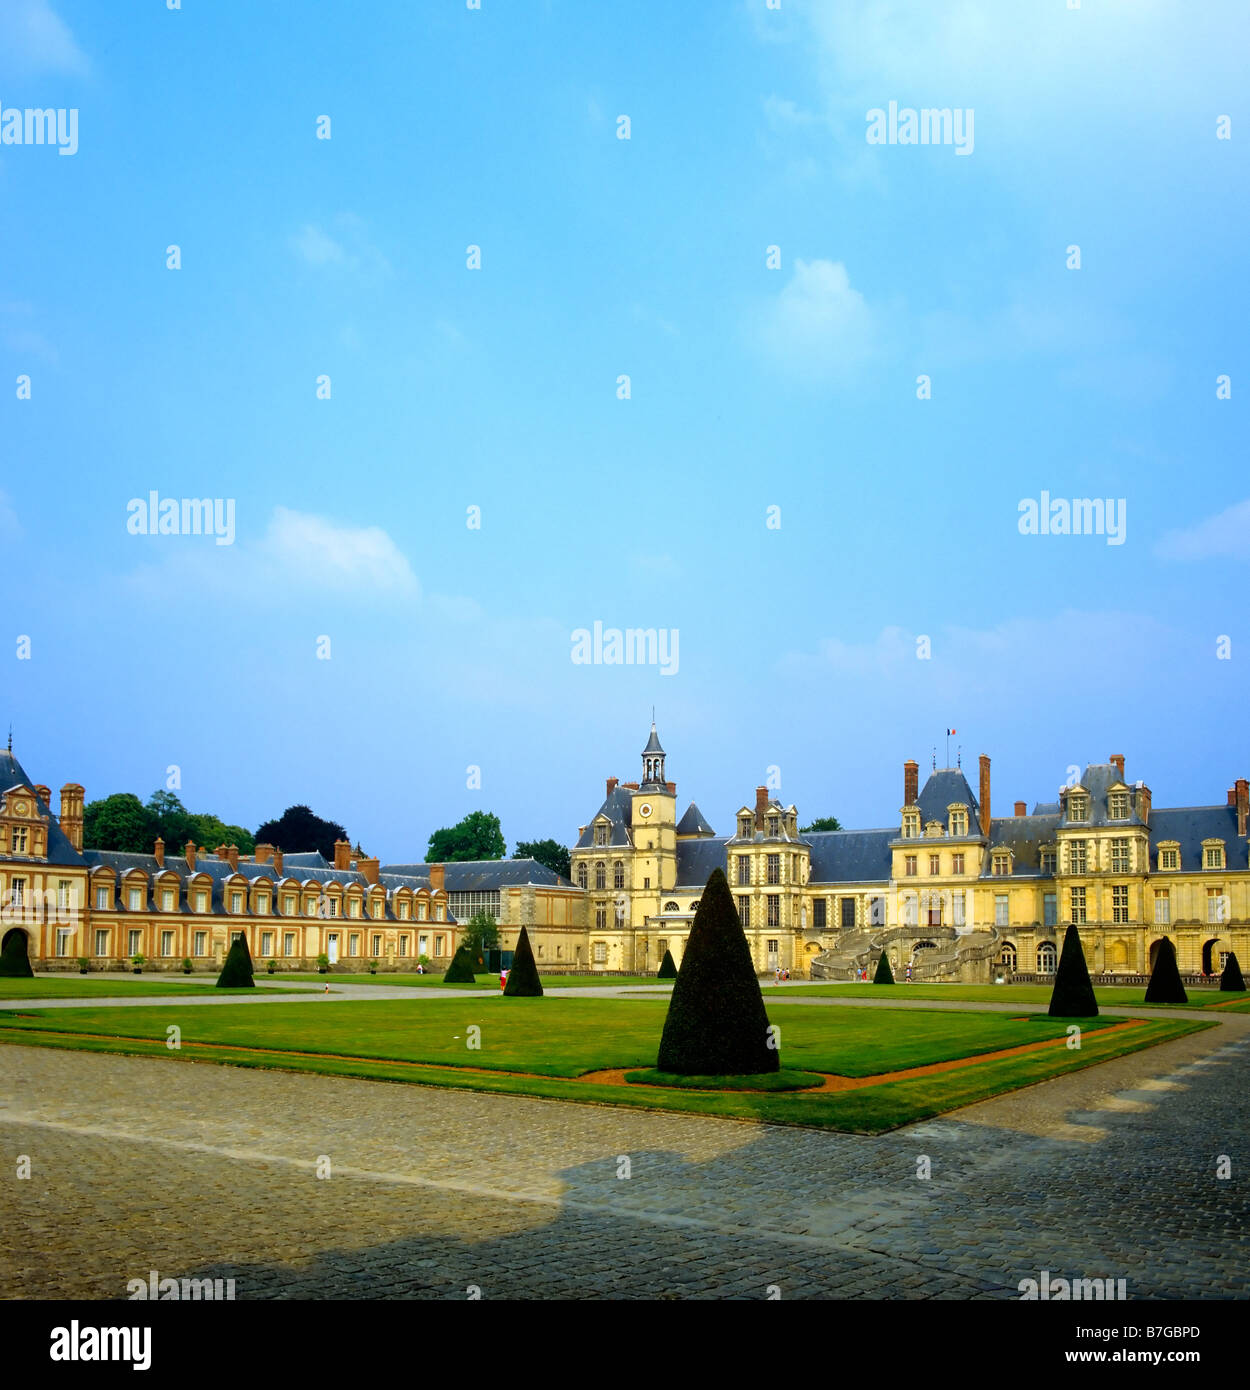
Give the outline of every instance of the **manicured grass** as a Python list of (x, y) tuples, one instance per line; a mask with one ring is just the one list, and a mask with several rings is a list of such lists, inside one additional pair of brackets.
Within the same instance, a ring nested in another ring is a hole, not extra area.
[[(89, 976), (68, 975), (64, 976), (37, 976), (33, 978), (0, 978), (0, 999), (39, 998), (71, 998), (114, 997), (208, 993), (221, 994), (254, 994), (256, 989), (217, 989), (212, 979), (202, 975), (196, 982), (188, 982), (187, 977), (179, 975), (174, 983), (151, 978), (136, 978), (132, 980), (113, 980), (93, 979)], [(303, 994), (311, 991), (291, 988), (291, 994)]]
[[(0, 1011), (0, 1041), (325, 1073), (736, 1117), (873, 1133), (1208, 1026), (1200, 1022), (1159, 1017), (1116, 1032), (1106, 1017), (1086, 1023), (1080, 1052), (1057, 1047), (846, 1092), (761, 1094), (697, 1091), (576, 1081), (582, 1072), (653, 1067), (667, 999), (465, 998), (449, 995), (417, 1005), (404, 1001), (323, 1001), (179, 1010), (178, 1006), (50, 1010), (36, 1017)], [(775, 1000), (769, 1009), (788, 1069), (865, 1077), (1065, 1036), (1069, 1020), (944, 1011), (789, 1007)], [(182, 1028), (182, 1051), (165, 1048), (166, 1028), (173, 1021)], [(469, 1048), (471, 1026), (480, 1028), (480, 1049)]]
[[(870, 983), (832, 982), (827, 983), (785, 987), (767, 986), (761, 990), (767, 996), (833, 997), (868, 998), (887, 1000), (948, 1000), (960, 1002), (983, 1002), (1048, 1004), (1051, 997), (1051, 985), (986, 985), (896, 984), (892, 986), (876, 986)], [(1184, 1005), (1146, 1005), (1145, 987), (1101, 986), (1095, 983), (1095, 995), (1101, 1007), (1202, 1008), (1235, 998), (1250, 999), (1250, 992), (1240, 996), (1220, 993), (1217, 989), (1188, 987), (1188, 1003)]]
[[(499, 989), (499, 974), (479, 973), (474, 984), (446, 984), (441, 973), (418, 975), (414, 973), (360, 974), (338, 972), (325, 975), (317, 973), (283, 972), (270, 976), (258, 969), (256, 977), (281, 982), (290, 981), (330, 983), (400, 986), (445, 989)], [(650, 984), (672, 985), (672, 981), (657, 981), (653, 976), (542, 975), (540, 966), (540, 976), (544, 989), (623, 986), (628, 987)]]
[(628, 1084), (666, 1087), (688, 1090), (777, 1092), (795, 1091), (820, 1086), (824, 1079), (818, 1074), (790, 1069), (756, 1075), (714, 1076), (687, 1075), (665, 1072), (652, 1068), (627, 1072), (624, 1079)]

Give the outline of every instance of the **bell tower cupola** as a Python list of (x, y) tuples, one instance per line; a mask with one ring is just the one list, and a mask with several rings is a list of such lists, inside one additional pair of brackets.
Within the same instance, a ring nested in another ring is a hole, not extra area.
[(659, 741), (655, 723), (653, 718), (648, 742), (642, 753), (642, 787), (663, 788), (665, 784), (665, 752)]

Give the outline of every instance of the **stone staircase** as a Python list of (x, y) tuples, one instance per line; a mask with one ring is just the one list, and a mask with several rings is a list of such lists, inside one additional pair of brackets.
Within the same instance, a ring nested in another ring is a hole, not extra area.
[(1001, 938), (999, 931), (993, 927), (962, 934), (949, 927), (903, 927), (848, 931), (839, 937), (836, 946), (813, 957), (809, 963), (812, 980), (853, 981), (861, 968), (867, 967), (871, 978), (881, 951), (897, 943), (900, 962), (904, 963), (913, 956), (914, 942), (933, 941), (938, 945), (914, 952), (913, 979), (927, 982), (988, 981)]

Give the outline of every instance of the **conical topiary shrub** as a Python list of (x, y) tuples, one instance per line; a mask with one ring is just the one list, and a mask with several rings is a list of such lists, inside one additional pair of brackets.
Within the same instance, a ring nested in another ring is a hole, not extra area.
[(670, 950), (666, 949), (664, 955), (657, 972), (657, 979), (677, 979), (678, 971)]
[(873, 983), (879, 985), (893, 985), (895, 981), (887, 954), (883, 949), (880, 956), (873, 979)]
[(505, 996), (520, 997), (535, 997), (543, 995), (543, 990), (526, 929), (522, 926), (505, 987), (503, 992)]
[(462, 944), (457, 950), (444, 976), (444, 983), (475, 983), (473, 953), (467, 945)]
[(718, 868), (710, 875), (698, 907), (670, 1001), (656, 1063), (659, 1071), (684, 1075), (751, 1075), (779, 1071), (780, 1052), (772, 1046), (767, 1016), (752, 958), (724, 872)]
[(218, 988), (254, 987), (253, 964), (245, 934), (240, 933), (233, 941), (228, 952), (216, 984)]
[(1180, 977), (1174, 946), (1170, 939), (1164, 938), (1159, 947), (1145, 994), (1145, 1003), (1168, 1003), (1179, 1004), (1187, 1002), (1187, 995)]
[(1049, 1010), (1050, 1017), (1097, 1017), (1099, 1012), (1077, 927), (1072, 923), (1067, 928), (1055, 976)]
[(0, 954), (0, 977), (21, 978), (32, 978), (34, 973), (29, 960), (26, 932), (20, 928), (12, 928), (5, 937)]
[(1229, 953), (1220, 981), (1220, 992), (1244, 992), (1245, 988), (1243, 976), (1235, 953)]

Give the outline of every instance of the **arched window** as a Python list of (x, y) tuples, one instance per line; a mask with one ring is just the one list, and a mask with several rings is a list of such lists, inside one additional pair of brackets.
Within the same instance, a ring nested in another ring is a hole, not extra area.
[(1009, 970), (1015, 971), (1017, 967), (1017, 952), (1014, 944), (1008, 942), (1003, 945), (1000, 956), (999, 964)]
[(1056, 972), (1056, 948), (1054, 944), (1049, 942), (1044, 942), (1037, 949), (1037, 968), (1040, 973), (1048, 974)]
[(606, 887), (606, 865), (602, 862), (597, 862), (595, 866), (595, 888), (601, 890)]
[(587, 870), (585, 861), (580, 861), (577, 866), (577, 885), (584, 890), (587, 886)]
[(664, 912), (679, 912), (679, 904), (675, 901), (669, 901), (664, 904)]
[(624, 866), (622, 861), (614, 861), (614, 889), (621, 889), (625, 886), (624, 875)]
[(695, 900), (689, 904), (689, 912), (696, 912), (699, 906), (699, 900)]

